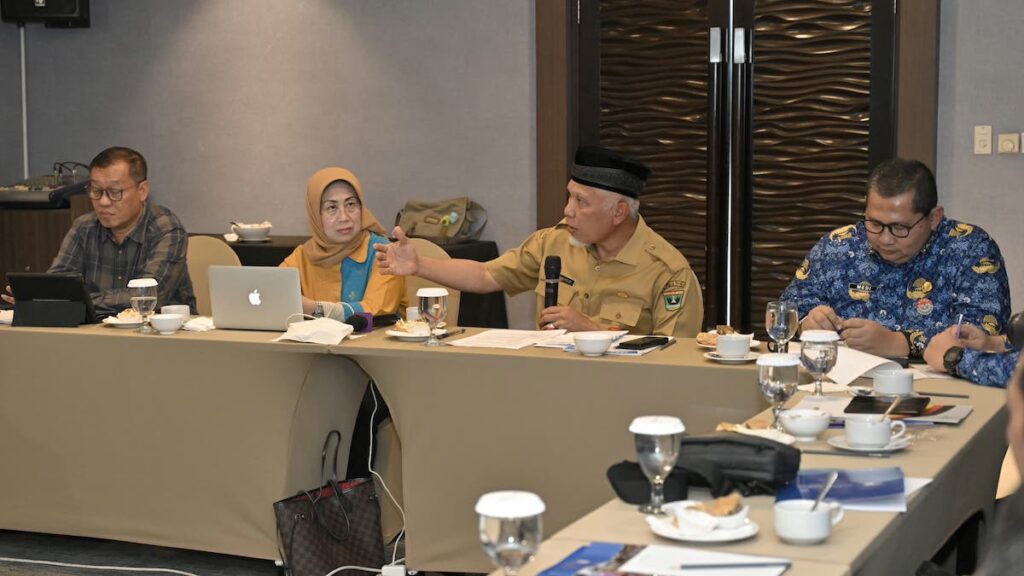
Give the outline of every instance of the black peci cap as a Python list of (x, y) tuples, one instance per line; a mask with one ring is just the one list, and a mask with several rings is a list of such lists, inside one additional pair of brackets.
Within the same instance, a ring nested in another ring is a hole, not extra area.
[(571, 179), (581, 184), (614, 192), (636, 199), (643, 193), (645, 182), (651, 171), (647, 166), (633, 159), (604, 148), (593, 146), (583, 146), (577, 150), (571, 172)]

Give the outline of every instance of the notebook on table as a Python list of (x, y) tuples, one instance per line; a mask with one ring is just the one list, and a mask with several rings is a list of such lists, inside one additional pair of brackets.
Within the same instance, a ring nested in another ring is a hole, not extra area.
[(214, 326), (223, 329), (239, 329), (281, 331), (287, 330), (288, 324), (302, 319), (302, 301), (298, 269), (287, 268), (252, 266), (210, 266), (208, 273), (211, 306)]

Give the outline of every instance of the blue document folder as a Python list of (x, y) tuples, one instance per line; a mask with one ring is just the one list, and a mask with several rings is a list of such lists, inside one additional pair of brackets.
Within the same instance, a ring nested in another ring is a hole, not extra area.
[[(842, 503), (889, 499), (903, 496), (905, 492), (904, 474), (901, 467), (839, 470), (838, 480), (827, 495), (827, 499)], [(799, 471), (796, 480), (784, 488), (778, 493), (776, 501), (796, 499), (815, 499), (824, 486), (827, 478), (834, 469), (807, 469)]]

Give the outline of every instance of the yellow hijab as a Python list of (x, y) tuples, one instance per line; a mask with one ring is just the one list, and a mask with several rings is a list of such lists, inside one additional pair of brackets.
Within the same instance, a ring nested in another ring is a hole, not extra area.
[[(386, 236), (386, 231), (367, 207), (359, 180), (348, 170), (336, 167), (330, 167), (319, 170), (307, 181), (306, 206), (312, 233), (312, 237), (304, 243), (304, 257), (313, 265), (328, 267), (334, 267), (360, 247), (370, 231)], [(361, 216), (362, 230), (350, 242), (343, 244), (334, 243), (325, 235), (321, 215), (321, 202), (322, 196), (327, 187), (336, 181), (344, 181), (352, 187), (361, 205)]]

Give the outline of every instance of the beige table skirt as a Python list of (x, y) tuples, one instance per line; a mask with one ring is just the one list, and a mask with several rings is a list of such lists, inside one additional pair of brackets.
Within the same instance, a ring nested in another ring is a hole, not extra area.
[(139, 335), (109, 327), (95, 326), (76, 329), (0, 328), (0, 528), (96, 537), (272, 559), (279, 557), (272, 504), (281, 498), (318, 485), (321, 445), (328, 429), (344, 432), (339, 461), (346, 464), (351, 432), (367, 378), (347, 359), (327, 356), (325, 346), (268, 343), (277, 334), (250, 332), (179, 333), (173, 336)]
[(536, 491), (549, 504), (544, 519), (546, 531), (559, 530), (614, 495), (605, 477), (607, 467), (624, 459), (635, 459), (633, 440), (626, 428), (633, 417), (649, 414), (669, 414), (681, 417), (691, 433), (708, 432), (721, 421), (741, 422), (766, 407), (756, 384), (754, 365), (726, 366), (709, 362), (692, 339), (639, 358), (608, 357), (588, 358), (554, 349), (486, 350), (445, 347), (429, 349), (417, 343), (400, 343), (378, 333), (331, 348), (331, 353), (344, 354), (358, 361), (374, 378), (390, 408), (401, 442), (403, 495), (407, 518), (407, 565), (413, 570), (487, 572), (492, 567), (480, 550), (473, 505), (484, 492), (512, 488)]

